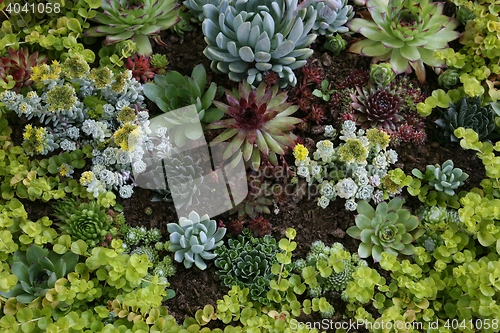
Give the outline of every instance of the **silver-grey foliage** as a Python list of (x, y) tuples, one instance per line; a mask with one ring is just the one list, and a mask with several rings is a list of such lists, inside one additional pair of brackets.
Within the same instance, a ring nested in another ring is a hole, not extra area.
[(324, 0), (322, 1), (314, 1), (310, 4), (317, 10), (317, 17), (313, 26), (313, 31), (314, 31), (321, 35), (331, 36), (335, 33), (345, 33), (349, 31), (349, 28), (344, 25), (354, 16), (353, 6), (348, 5), (348, 0)]
[(316, 34), (309, 34), (316, 19), (316, 11), (311, 5), (304, 8), (298, 8), (298, 0), (238, 0), (234, 2), (227, 0), (222, 0), (219, 6), (209, 4), (203, 5), (203, 13), (205, 17), (202, 26), (206, 41), (208, 45), (203, 52), (212, 61), (211, 67), (215, 72), (226, 73), (231, 80), (239, 82), (246, 80), (250, 84), (255, 85), (262, 81), (264, 75), (270, 72), (274, 72), (279, 76), (280, 86), (295, 85), (297, 81), (293, 70), (304, 66), (308, 58), (312, 55), (313, 50), (308, 47), (316, 39)]

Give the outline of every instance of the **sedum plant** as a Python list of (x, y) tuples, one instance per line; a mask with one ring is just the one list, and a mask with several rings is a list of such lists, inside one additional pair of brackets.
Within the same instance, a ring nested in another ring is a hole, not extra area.
[(347, 234), (351, 237), (362, 240), (357, 252), (361, 258), (367, 258), (372, 256), (375, 262), (379, 262), (382, 258), (382, 253), (386, 252), (397, 256), (398, 254), (413, 255), (414, 247), (411, 243), (423, 233), (423, 230), (417, 229), (419, 225), (419, 219), (411, 214), (407, 209), (402, 208), (405, 199), (398, 196), (387, 203), (383, 202), (379, 203), (375, 209), (365, 201), (358, 202), (357, 210), (358, 214), (355, 219), (356, 225), (347, 229)]
[(438, 191), (443, 192), (452, 197), (455, 193), (455, 189), (462, 185), (469, 176), (468, 174), (464, 172), (459, 168), (454, 168), (454, 164), (452, 160), (447, 160), (441, 166), (437, 165), (427, 165), (426, 169), (424, 173), (417, 169), (412, 169), (412, 174), (421, 179), (428, 181), (430, 186), (432, 186)]
[(413, 67), (420, 82), (424, 82), (426, 76), (424, 64), (434, 67), (441, 67), (445, 65), (445, 61), (434, 56), (434, 52), (448, 47), (447, 43), (457, 38), (460, 34), (454, 30), (458, 25), (458, 20), (442, 15), (444, 3), (431, 3), (427, 0), (416, 2), (409, 0), (366, 0), (366, 6), (371, 15), (371, 20), (356, 18), (347, 23), (350, 29), (363, 35), (366, 39), (354, 43), (348, 51), (372, 57), (380, 61), (390, 60), (392, 67), (397, 74), (410, 71)]
[(217, 255), (210, 251), (222, 245), (222, 239), (227, 231), (224, 227), (217, 230), (217, 222), (214, 220), (210, 220), (208, 215), (198, 216), (200, 215), (193, 211), (186, 217), (181, 217), (178, 223), (171, 223), (167, 224), (167, 228), (170, 235), (170, 241), (169, 250), (175, 253), (174, 260), (180, 263), (184, 263), (185, 268), (190, 268), (194, 265), (203, 271), (207, 266), (204, 260), (214, 259)]
[(443, 112), (442, 117), (435, 122), (442, 131), (439, 131), (440, 135), (446, 139), (449, 139), (453, 142), (458, 142), (457, 138), (454, 134), (455, 130), (460, 127), (473, 129), (479, 136), (479, 140), (483, 140), (495, 130), (495, 112), (490, 104), (483, 106), (480, 97), (474, 97), (474, 98), (466, 96), (455, 103), (451, 102), (447, 110)]
[(57, 202), (55, 209), (55, 217), (59, 220), (58, 224), (64, 232), (68, 234), (75, 240), (81, 239), (87, 243), (92, 248), (103, 242), (108, 235), (117, 233), (116, 227), (113, 231), (111, 227), (113, 218), (102, 209), (96, 201), (86, 202), (81, 202), (71, 198), (65, 198)]
[(85, 33), (86, 36), (95, 37), (106, 37), (106, 44), (111, 44), (128, 39), (132, 39), (137, 44), (138, 50), (138, 54), (148, 56), (152, 55), (152, 47), (148, 37), (153, 36), (156, 41), (161, 43), (159, 36), (159, 32), (170, 28), (176, 24), (180, 19), (179, 14), (179, 4), (174, 0), (157, 1), (153, 0), (137, 0), (133, 1), (123, 0), (102, 0), (101, 7), (103, 11), (97, 13), (93, 20), (101, 25), (89, 28)]
[(226, 96), (228, 104), (216, 101), (213, 103), (223, 112), (231, 118), (213, 122), (206, 127), (209, 129), (226, 129), (211, 142), (218, 143), (231, 140), (224, 153), (225, 159), (241, 148), (243, 157), (246, 164), (257, 170), (260, 166), (262, 158), (268, 159), (273, 165), (277, 165), (278, 161), (277, 155), (284, 155), (294, 144), (297, 137), (291, 132), (301, 120), (290, 116), (298, 110), (298, 106), (286, 102), (287, 96), (286, 92), (278, 93), (278, 86), (267, 88), (263, 81), (256, 89), (252, 89), (248, 83), (240, 84), (238, 89), (226, 90)]
[(316, 12), (313, 7), (299, 8), (297, 0), (257, 0), (253, 1), (239, 0), (232, 2), (228, 0), (222, 0), (218, 6), (209, 3), (203, 6), (204, 19), (202, 27), (207, 45), (203, 53), (212, 61), (211, 67), (215, 72), (228, 74), (231, 80), (239, 82), (246, 80), (249, 84), (256, 85), (263, 80), (265, 75), (271, 72), (278, 75), (280, 86), (295, 85), (297, 81), (293, 70), (304, 66), (308, 58), (312, 55), (313, 50), (308, 47), (316, 38), (316, 34), (309, 34), (316, 19)]
[(11, 290), (7, 292), (0, 291), (0, 295), (7, 298), (16, 297), (17, 301), (21, 303), (28, 304), (40, 297), (44, 297), (50, 289), (54, 288), (57, 280), (66, 277), (67, 274), (73, 272), (79, 260), (79, 256), (72, 252), (67, 252), (62, 255), (56, 253), (42, 248), (36, 245), (32, 245), (25, 251), (17, 251), (14, 255), (14, 262), (11, 267), (11, 272), (17, 276), (18, 282), (16, 286)]
[(348, 21), (352, 19), (354, 15), (353, 6), (349, 5), (347, 0), (325, 0), (323, 1), (313, 1), (311, 5), (317, 12), (317, 16), (314, 24), (312, 30), (321, 35), (331, 36), (335, 33), (345, 33), (350, 30), (345, 25)]

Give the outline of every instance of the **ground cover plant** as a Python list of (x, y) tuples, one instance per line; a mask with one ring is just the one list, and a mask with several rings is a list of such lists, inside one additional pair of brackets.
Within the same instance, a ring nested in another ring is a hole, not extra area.
[(4, 0), (0, 10), (0, 332), (190, 332), (500, 332), (500, 184), (499, 5), (493, 1), (481, 1), (305, 0), (188, 0), (184, 1), (120, 0), (28, 0), (23, 3)]

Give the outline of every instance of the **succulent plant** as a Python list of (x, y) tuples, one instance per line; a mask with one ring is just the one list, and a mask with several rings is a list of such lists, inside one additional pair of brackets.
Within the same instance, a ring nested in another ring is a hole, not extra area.
[(192, 21), (196, 23), (202, 23), (205, 17), (203, 13), (203, 6), (207, 4), (211, 4), (215, 6), (218, 6), (220, 2), (219, 0), (184, 0), (183, 4), (189, 11), (192, 17), (191, 20)]
[(246, 215), (253, 219), (257, 218), (258, 215), (263, 213), (267, 214), (271, 214), (270, 207), (274, 205), (273, 196), (273, 191), (272, 189), (273, 185), (261, 175), (252, 172), (247, 175), (248, 191), (247, 197), (238, 205), (229, 211), (229, 214), (238, 214), (238, 219), (242, 220)]
[(290, 116), (297, 111), (298, 107), (286, 102), (287, 96), (286, 92), (278, 93), (278, 85), (267, 89), (265, 83), (261, 83), (257, 89), (251, 89), (248, 83), (239, 84), (239, 89), (226, 90), (226, 94), (228, 105), (214, 100), (216, 106), (231, 118), (213, 122), (206, 127), (210, 129), (226, 129), (211, 142), (217, 143), (232, 139), (224, 154), (226, 158), (238, 150), (242, 150), (244, 162), (255, 170), (259, 168), (262, 160), (261, 156), (268, 159), (273, 165), (277, 165), (278, 161), (277, 155), (284, 155), (290, 147), (294, 147), (296, 136), (291, 132), (301, 120)]
[(153, 36), (158, 43), (162, 43), (159, 37), (159, 32), (172, 27), (180, 20), (179, 13), (179, 4), (174, 0), (166, 0), (162, 1), (152, 0), (103, 0), (101, 5), (102, 11), (97, 13), (93, 20), (102, 25), (90, 28), (85, 32), (85, 36), (96, 37), (106, 36), (106, 44), (110, 44), (129, 39), (133, 39), (138, 48), (138, 54), (148, 56), (152, 55), (152, 47), (148, 37)]
[(90, 247), (94, 247), (101, 243), (110, 232), (113, 219), (110, 215), (106, 214), (106, 211), (99, 206), (96, 201), (83, 202), (70, 198), (65, 198), (58, 201), (55, 207), (54, 215), (58, 221), (57, 224), (62, 230), (68, 234), (75, 240), (80, 239), (86, 242)]
[(371, 16), (372, 20), (357, 18), (351, 20), (347, 24), (352, 31), (360, 33), (367, 38), (352, 44), (348, 51), (376, 58), (376, 60), (390, 60), (393, 70), (398, 74), (409, 71), (413, 68), (420, 82), (425, 82), (426, 74), (424, 64), (434, 67), (444, 67), (444, 61), (435, 57), (434, 52), (448, 47), (447, 43), (457, 38), (459, 34), (455, 29), (458, 25), (458, 20), (442, 15), (444, 3), (425, 0), (417, 3), (411, 0), (366, 0), (366, 6)]
[(174, 260), (180, 263), (184, 263), (185, 268), (190, 268), (194, 265), (203, 271), (207, 266), (204, 260), (214, 259), (217, 255), (210, 251), (222, 245), (222, 239), (227, 231), (224, 227), (217, 230), (217, 222), (214, 220), (210, 220), (208, 215), (198, 216), (200, 215), (193, 211), (186, 217), (181, 217), (178, 223), (171, 223), (167, 224), (167, 229), (170, 234), (170, 239), (169, 250), (175, 253)]
[(166, 56), (167, 55), (155, 53), (151, 56), (150, 61), (150, 65), (155, 68), (157, 73), (160, 74), (164, 74), (167, 66), (168, 66), (169, 62)]
[(194, 161), (192, 157), (186, 154), (174, 154), (168, 159), (168, 163), (164, 169), (165, 180), (173, 186), (167, 186), (167, 189), (174, 201), (176, 209), (180, 209), (183, 207), (189, 207), (192, 205), (197, 205), (200, 193), (208, 191), (208, 187), (204, 183), (204, 178), (202, 174), (203, 170)]
[(153, 83), (147, 83), (144, 87), (144, 94), (159, 107), (162, 111), (166, 112), (190, 105), (194, 104), (199, 115), (199, 119), (203, 122), (208, 123), (220, 119), (223, 114), (220, 110), (213, 106), (212, 102), (216, 95), (217, 87), (213, 81), (206, 89), (207, 80), (206, 75), (206, 71), (202, 64), (198, 64), (193, 70), (191, 76), (183, 76), (178, 72), (174, 71), (170, 71), (165, 75), (156, 75)]
[(354, 14), (353, 7), (348, 4), (348, 0), (324, 0), (322, 1), (313, 1), (311, 6), (315, 8), (317, 12), (317, 16), (314, 24), (312, 30), (321, 35), (331, 36), (335, 33), (345, 33), (349, 31), (349, 28), (344, 25), (353, 18)]
[(314, 297), (319, 297), (323, 294), (329, 291), (342, 291), (346, 289), (348, 283), (353, 280), (352, 274), (361, 266), (367, 266), (366, 261), (359, 259), (358, 255), (349, 253), (341, 243), (334, 243), (331, 247), (326, 245), (321, 241), (316, 241), (311, 244), (311, 248), (305, 259), (300, 259), (296, 261), (296, 269), (302, 271), (305, 267), (309, 266), (316, 269), (326, 263), (334, 263), (332, 272), (328, 277), (324, 277), (320, 274), (317, 275), (318, 286), (308, 289), (309, 296)]
[[(7, 298), (16, 297), (17, 301), (24, 304), (28, 304), (40, 297), (44, 297), (48, 291), (54, 287), (57, 280), (64, 277), (69, 273), (73, 272), (79, 260), (79, 256), (71, 251), (61, 255), (35, 245), (31, 245), (26, 251), (16, 251), (14, 255), (14, 261), (11, 267), (11, 272), (18, 277), (18, 284), (11, 290), (7, 292), (0, 291), (0, 296)], [(58, 306), (64, 306), (63, 301)]]
[(341, 35), (337, 34), (329, 36), (326, 37), (326, 41), (324, 44), (324, 48), (332, 52), (333, 55), (340, 55), (345, 49), (347, 45), (347, 42), (343, 39)]
[(441, 166), (437, 165), (427, 165), (426, 168), (425, 174), (417, 169), (412, 169), (412, 174), (421, 179), (427, 180), (431, 186), (432, 186), (438, 191), (443, 192), (449, 196), (453, 196), (456, 192), (454, 190), (461, 186), (464, 182), (469, 176), (468, 174), (464, 172), (459, 168), (454, 168), (454, 164), (452, 160), (447, 160)]
[(252, 233), (254, 237), (263, 237), (266, 235), (271, 234), (272, 228), (272, 227), (268, 219), (266, 219), (261, 216), (258, 217), (253, 219), (249, 222), (248, 227), (248, 228)]
[(442, 113), (442, 117), (434, 122), (443, 130), (439, 133), (441, 137), (448, 138), (453, 142), (457, 142), (459, 141), (454, 134), (455, 130), (460, 127), (469, 128), (473, 129), (479, 135), (479, 140), (483, 140), (495, 130), (495, 113), (490, 104), (483, 106), (480, 97), (465, 97), (455, 103), (450, 103), (448, 109)]
[(377, 86), (381, 86), (383, 87), (387, 86), (394, 80), (396, 76), (394, 72), (390, 63), (382, 63), (378, 64), (372, 64), (370, 67), (370, 74), (369, 74), (371, 82)]
[(379, 203), (375, 210), (371, 205), (365, 201), (358, 202), (357, 210), (358, 214), (355, 219), (356, 225), (347, 229), (347, 234), (351, 237), (362, 240), (357, 252), (361, 258), (367, 258), (371, 255), (375, 262), (379, 262), (382, 258), (383, 251), (397, 256), (398, 254), (409, 255), (413, 254), (414, 248), (411, 243), (423, 233), (423, 230), (417, 228), (419, 225), (419, 219), (411, 214), (407, 209), (402, 208), (405, 199), (397, 197), (387, 203), (383, 202)]
[(151, 80), (155, 77), (155, 69), (151, 67), (150, 61), (149, 57), (136, 55), (133, 57), (129, 57), (125, 60), (124, 65), (125, 68), (131, 70), (132, 74), (132, 78), (135, 78), (138, 82), (145, 83)]
[(457, 69), (453, 68), (448, 68), (450, 69), (447, 69), (439, 75), (438, 80), (439, 85), (445, 88), (446, 89), (450, 89), (456, 85), (460, 83), (460, 73)]
[(218, 256), (214, 263), (217, 268), (216, 274), (219, 274), (222, 285), (230, 287), (236, 284), (242, 288), (249, 288), (249, 296), (253, 299), (269, 306), (270, 302), (266, 295), (269, 290), (269, 285), (270, 281), (274, 276), (271, 272), (271, 266), (277, 262), (276, 255), (279, 249), (276, 240), (269, 235), (259, 238), (254, 238), (248, 229), (244, 229), (241, 235), (234, 239), (229, 239), (228, 246), (223, 245), (215, 250)]
[(0, 88), (11, 89), (19, 93), (22, 87), (30, 86), (33, 82), (30, 80), (31, 74), (31, 69), (36, 66), (38, 66), (46, 62), (47, 58), (44, 56), (39, 56), (37, 51), (30, 55), (27, 48), (21, 48), (17, 51), (10, 47), (9, 48), (7, 56), (3, 56), (0, 60), (0, 80), (6, 84), (0, 83)]
[(357, 94), (352, 94), (351, 97), (353, 101), (350, 105), (357, 124), (364, 128), (376, 127), (393, 131), (397, 129), (397, 124), (405, 118), (399, 113), (401, 105), (403, 101), (399, 95), (386, 88), (364, 88), (356, 87)]
[(205, 56), (211, 60), (211, 67), (215, 72), (228, 74), (231, 80), (239, 82), (244, 81), (256, 86), (263, 78), (266, 73), (273, 72), (279, 75), (281, 87), (297, 84), (297, 80), (293, 71), (305, 65), (307, 60), (314, 52), (308, 47), (316, 39), (316, 34), (309, 34), (316, 19), (316, 10), (312, 7), (298, 8), (298, 0), (238, 0), (234, 2), (227, 0), (222, 0), (218, 6), (209, 3), (203, 6), (204, 20), (202, 26), (207, 46), (204, 51)]
[[(42, 0), (27, 0), (21, 3), (16, 0), (5, 0), (2, 7), (8, 16), (8, 20), (11, 24), (13, 32), (18, 33), (23, 33), (23, 29), (27, 28), (31, 28), (36, 25), (40, 25), (49, 20), (65, 16), (66, 12), (72, 9), (80, 1), (76, 0), (54, 0), (49, 2)], [(15, 4), (20, 4), (21, 6), (16, 10)], [(11, 8), (10, 12), (7, 8)]]

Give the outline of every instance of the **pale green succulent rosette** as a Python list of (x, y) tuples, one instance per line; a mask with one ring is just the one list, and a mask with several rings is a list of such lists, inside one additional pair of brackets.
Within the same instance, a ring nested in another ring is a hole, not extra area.
[(382, 258), (383, 251), (397, 256), (398, 254), (409, 255), (413, 255), (414, 247), (411, 243), (423, 234), (423, 230), (416, 228), (420, 225), (418, 217), (414, 216), (406, 209), (402, 208), (404, 200), (401, 196), (393, 199), (388, 203), (384, 202), (380, 203), (375, 209), (365, 201), (359, 201), (357, 209), (358, 214), (355, 219), (356, 225), (347, 229), (347, 234), (352, 237), (361, 240), (358, 252), (360, 258), (367, 258), (372, 256), (375, 262), (379, 262)]
[(152, 48), (149, 37), (154, 37), (159, 43), (159, 32), (170, 28), (180, 21), (179, 10), (179, 4), (174, 0), (103, 0), (101, 8), (104, 12), (98, 12), (93, 20), (94, 20), (102, 25), (89, 28), (85, 33), (86, 36), (93, 37), (99, 37), (106, 36), (106, 44), (111, 44), (129, 39), (133, 39), (138, 48), (138, 54), (148, 56), (152, 55)]
[(204, 20), (202, 26), (207, 46), (204, 51), (205, 56), (212, 60), (211, 67), (215, 72), (228, 74), (229, 78), (234, 81), (240, 82), (244, 80), (255, 86), (262, 81), (266, 74), (273, 72), (279, 77), (280, 86), (295, 85), (297, 80), (293, 71), (305, 65), (308, 59), (314, 52), (308, 47), (316, 39), (316, 34), (309, 34), (316, 19), (316, 10), (312, 7), (299, 9), (297, 0), (256, 0), (252, 1), (244, 0), (238, 0), (233, 3), (226, 0), (222, 0), (219, 6), (209, 4), (203, 5)]
[(424, 64), (433, 67), (441, 67), (445, 65), (444, 61), (435, 57), (434, 52), (448, 47), (448, 42), (458, 38), (459, 32), (453, 30), (459, 25), (458, 20), (442, 15), (444, 3), (430, 3), (426, 0), (417, 2), (409, 0), (367, 0), (366, 6), (371, 15), (372, 20), (356, 18), (346, 23), (350, 29), (368, 38), (354, 43), (348, 51), (363, 55), (373, 57), (380, 61), (389, 60), (396, 74), (408, 72), (413, 68), (420, 82), (425, 82), (425, 71)]

